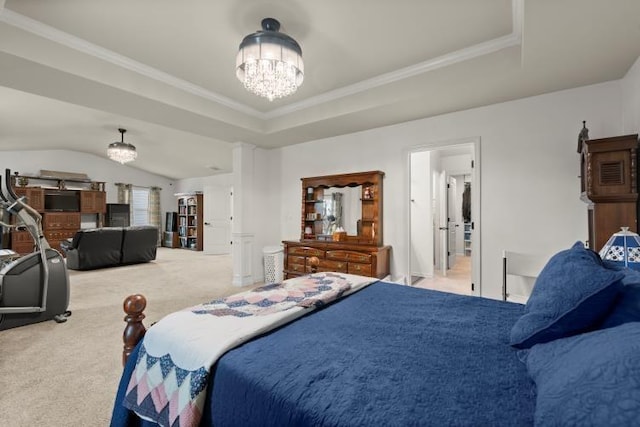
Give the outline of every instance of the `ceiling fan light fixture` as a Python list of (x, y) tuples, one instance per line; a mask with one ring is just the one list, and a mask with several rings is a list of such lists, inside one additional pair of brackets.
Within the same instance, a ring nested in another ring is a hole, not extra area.
[(108, 145), (107, 153), (108, 157), (112, 160), (118, 162), (122, 164), (135, 160), (137, 157), (137, 153), (136, 148), (134, 145), (124, 142), (124, 134), (126, 131), (126, 129), (118, 129), (121, 134), (121, 141), (117, 141), (112, 143)]
[(262, 22), (262, 30), (246, 36), (241, 42), (236, 59), (236, 75), (247, 90), (259, 96), (264, 97), (272, 101), (277, 98), (281, 98), (295, 93), (302, 83), (304, 78), (304, 66), (301, 47), (293, 38), (279, 31), (280, 24), (275, 18), (264, 18)]

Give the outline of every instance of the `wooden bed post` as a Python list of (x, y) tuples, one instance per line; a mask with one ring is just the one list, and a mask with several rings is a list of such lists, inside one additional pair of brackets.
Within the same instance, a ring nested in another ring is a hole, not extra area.
[(123, 354), (122, 356), (123, 366), (125, 365), (129, 356), (137, 344), (143, 337), (146, 333), (146, 329), (142, 322), (145, 317), (143, 312), (146, 307), (146, 299), (142, 294), (129, 295), (124, 301), (123, 306), (125, 314), (124, 320), (127, 324), (123, 333)]

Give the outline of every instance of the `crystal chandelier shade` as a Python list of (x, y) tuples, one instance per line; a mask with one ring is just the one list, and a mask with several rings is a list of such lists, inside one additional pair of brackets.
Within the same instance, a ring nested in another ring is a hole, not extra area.
[(272, 18), (265, 18), (262, 22), (263, 30), (246, 36), (240, 45), (236, 60), (236, 76), (243, 84), (246, 89), (259, 96), (272, 100), (294, 94), (302, 84), (304, 76), (304, 67), (301, 48), (295, 40), (287, 35), (279, 32), (280, 25), (278, 21)]
[(107, 154), (109, 159), (113, 160), (122, 164), (135, 160), (137, 156), (136, 146), (124, 142), (124, 134), (126, 131), (126, 129), (118, 129), (121, 134), (121, 141), (117, 141), (112, 143), (108, 146)]

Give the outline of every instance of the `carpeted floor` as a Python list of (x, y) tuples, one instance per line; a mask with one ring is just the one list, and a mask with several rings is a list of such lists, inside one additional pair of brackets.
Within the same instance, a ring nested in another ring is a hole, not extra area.
[(230, 255), (213, 256), (186, 250), (159, 248), (157, 260), (151, 263), (83, 272), (70, 271), (71, 299), (69, 309), (74, 312), (66, 323), (60, 324), (50, 321), (16, 328), (0, 332), (0, 425), (16, 427), (40, 425), (53, 426), (108, 426), (114, 398), (121, 371), (122, 332), (124, 327), (122, 304), (126, 296), (139, 292), (147, 297), (146, 326), (173, 311), (243, 290), (232, 286), (232, 265)]

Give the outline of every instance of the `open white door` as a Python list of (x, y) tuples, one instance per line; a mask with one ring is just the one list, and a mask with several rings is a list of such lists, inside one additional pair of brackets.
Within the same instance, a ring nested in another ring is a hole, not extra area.
[[(469, 293), (468, 285), (472, 295), (481, 296), (480, 229), (480, 138), (474, 137), (461, 140), (447, 141), (426, 146), (417, 147), (409, 152), (408, 160), (407, 193), (409, 202), (407, 220), (408, 227), (407, 250), (409, 254), (406, 271), (408, 275), (413, 275), (416, 262), (416, 242), (427, 239), (430, 244), (428, 261), (433, 268), (434, 276), (446, 277), (448, 284), (458, 287), (460, 293)], [(430, 205), (429, 210), (431, 221), (428, 221), (428, 229), (431, 233), (419, 232), (414, 216), (418, 200), (415, 191), (419, 184), (415, 180), (417, 170), (424, 170), (432, 180), (428, 185)], [(447, 214), (447, 175), (456, 178), (455, 197), (451, 194), (454, 208)], [(430, 153), (429, 161), (416, 165), (417, 153)], [(465, 181), (475, 188), (464, 197)], [(457, 246), (462, 250), (455, 260), (449, 260), (449, 252), (454, 256)], [(446, 268), (449, 262), (456, 262), (453, 270)], [(430, 286), (428, 281), (431, 277), (426, 277), (422, 285)], [(456, 239), (459, 235), (463, 236), (467, 241)], [(449, 238), (451, 238), (451, 247), (447, 250)], [(442, 286), (434, 281), (433, 286)], [(439, 168), (445, 169), (443, 174)], [(452, 219), (447, 222), (447, 216)]]
[(446, 172), (442, 171), (440, 174), (438, 182), (439, 186), (438, 198), (439, 210), (439, 230), (438, 237), (440, 241), (439, 269), (442, 276), (447, 276), (448, 262), (448, 229), (447, 206), (447, 185)]
[(448, 246), (447, 250), (448, 254), (448, 269), (454, 268), (456, 260), (456, 227), (458, 226), (456, 222), (455, 211), (456, 210), (455, 203), (457, 180), (451, 176), (448, 178), (447, 193), (447, 215), (448, 241)]
[(231, 253), (231, 219), (232, 195), (231, 188), (227, 186), (207, 186), (203, 188), (204, 210), (204, 236), (203, 249), (205, 254), (227, 254)]

